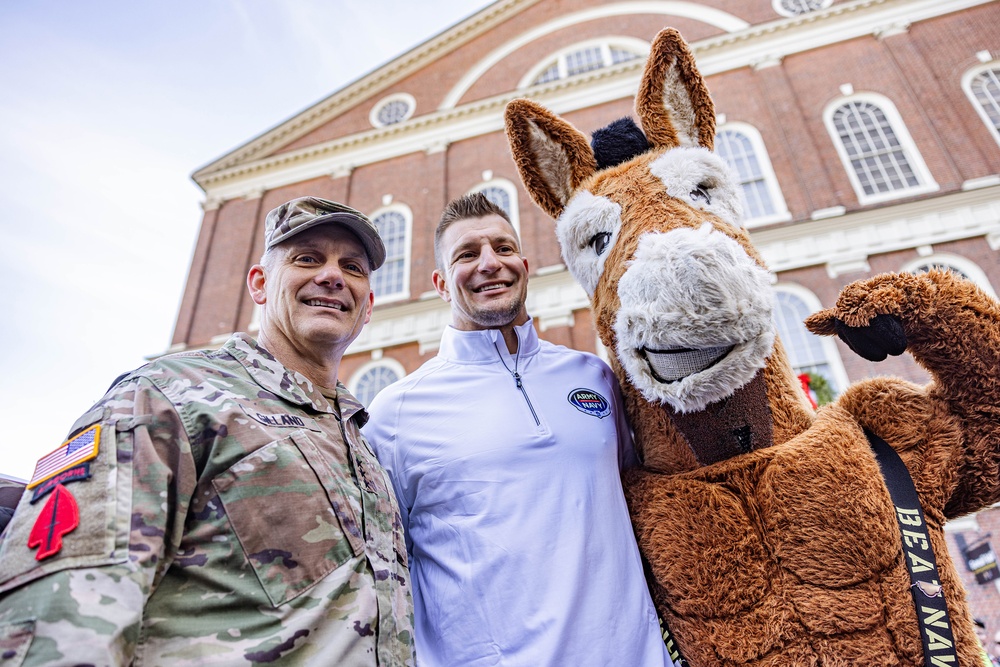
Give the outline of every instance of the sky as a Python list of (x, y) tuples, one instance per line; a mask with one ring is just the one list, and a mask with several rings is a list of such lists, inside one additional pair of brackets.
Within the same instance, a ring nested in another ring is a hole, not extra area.
[(189, 174), (490, 4), (490, 0), (175, 0), (155, 3), (130, 0), (10, 0), (0, 3), (0, 395), (5, 427), (0, 443), (0, 473), (30, 479), (36, 459), (61, 445), (74, 421), (103, 395), (114, 378), (168, 349), (202, 215), (203, 194)]

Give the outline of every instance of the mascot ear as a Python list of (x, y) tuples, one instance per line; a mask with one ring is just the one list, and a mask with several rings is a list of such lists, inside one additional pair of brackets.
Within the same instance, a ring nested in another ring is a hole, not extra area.
[(505, 112), (506, 129), (513, 157), (522, 181), (535, 203), (552, 218), (557, 218), (581, 183), (597, 170), (596, 160), (586, 137), (574, 127), (536, 103), (526, 99), (516, 99), (508, 103)]
[(679, 32), (674, 29), (664, 29), (654, 38), (636, 98), (636, 112), (648, 139), (656, 148), (673, 148), (681, 146), (701, 146), (709, 150), (713, 150), (715, 133), (715, 115), (713, 103), (703, 79), (695, 64), (695, 60)]

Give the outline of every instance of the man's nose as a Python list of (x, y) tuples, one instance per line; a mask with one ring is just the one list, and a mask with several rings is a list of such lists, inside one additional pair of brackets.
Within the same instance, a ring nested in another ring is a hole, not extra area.
[(327, 262), (317, 273), (313, 280), (319, 284), (326, 285), (332, 287), (343, 287), (345, 283), (343, 273), (339, 265), (334, 262)]
[(482, 272), (493, 272), (499, 269), (502, 265), (498, 256), (491, 246), (487, 246), (482, 249), (479, 259), (479, 270)]

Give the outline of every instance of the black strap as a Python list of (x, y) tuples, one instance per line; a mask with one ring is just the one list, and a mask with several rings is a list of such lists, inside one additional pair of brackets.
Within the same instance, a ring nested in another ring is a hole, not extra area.
[[(679, 647), (661, 614), (657, 613), (662, 638), (670, 656), (676, 667), (689, 667), (689, 663), (684, 659), (680, 652)], [(644, 555), (640, 554), (643, 567), (647, 582), (651, 583), (655, 581), (648, 561)]]
[(689, 663), (684, 659), (674, 638), (662, 617), (659, 617), (661, 634), (669, 655), (676, 667), (689, 667)]
[(937, 566), (923, 512), (909, 472), (896, 452), (883, 440), (866, 428), (865, 433), (874, 452), (895, 508), (895, 513), (902, 540), (904, 559), (910, 577), (912, 594), (919, 624), (924, 655), (924, 664), (928, 667), (951, 665), (959, 665), (946, 603), (939, 579)]

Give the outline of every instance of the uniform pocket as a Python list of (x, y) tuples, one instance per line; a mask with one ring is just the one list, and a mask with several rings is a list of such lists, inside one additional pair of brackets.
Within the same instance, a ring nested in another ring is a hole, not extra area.
[(307, 591), (332, 571), (363, 551), (364, 543), (347, 490), (335, 477), (326, 463), (304, 433), (297, 432), (286, 438), (271, 443), (248, 455), (212, 481), (241, 545), (272, 605), (279, 606)]
[(0, 625), (0, 667), (20, 667), (31, 645), (34, 635), (35, 621), (27, 620)]

